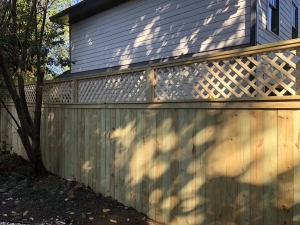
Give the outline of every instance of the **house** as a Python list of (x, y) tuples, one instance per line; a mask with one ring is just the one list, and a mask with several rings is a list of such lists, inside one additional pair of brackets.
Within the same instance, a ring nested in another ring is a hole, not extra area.
[(262, 44), (295, 38), (299, 36), (298, 24), (299, 24), (298, 12), (300, 1), (296, 0), (193, 0), (117, 0), (85, 0), (63, 11), (51, 18), (53, 22), (61, 20), (70, 26), (70, 47), (71, 59), (77, 63), (71, 67), (71, 72), (62, 77), (86, 75), (106, 71), (123, 69), (181, 58), (195, 56), (220, 51)]

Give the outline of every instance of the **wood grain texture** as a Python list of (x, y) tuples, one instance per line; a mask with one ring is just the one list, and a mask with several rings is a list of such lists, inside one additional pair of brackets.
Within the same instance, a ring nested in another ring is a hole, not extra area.
[[(299, 224), (300, 203), (298, 178), (300, 165), (299, 156), (299, 135), (300, 129), (299, 110), (279, 109), (231, 109), (225, 108), (216, 110), (199, 108), (194, 108), (194, 103), (190, 103), (190, 108), (177, 109), (164, 107), (160, 109), (95, 108), (53, 107), (44, 107), (42, 123), (43, 157), (46, 167), (57, 174), (66, 178), (74, 177), (77, 181), (91, 186), (95, 191), (114, 198), (123, 203), (145, 213), (152, 218), (171, 225), (194, 224), (284, 224)], [(1, 129), (9, 132), (8, 126), (13, 126), (1, 117)], [(292, 101), (285, 104), (294, 104)]]

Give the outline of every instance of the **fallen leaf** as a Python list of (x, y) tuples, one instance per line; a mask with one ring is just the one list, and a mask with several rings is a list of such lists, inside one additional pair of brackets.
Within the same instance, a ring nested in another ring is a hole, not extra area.
[(4, 217), (8, 216), (6, 215), (8, 214), (3, 214)]
[(23, 214), (23, 216), (26, 216), (28, 214), (29, 210), (26, 210)]
[(127, 205), (126, 207), (123, 208), (128, 209)]
[(13, 200), (13, 198), (7, 198), (9, 199), (5, 199), (8, 201)]
[(35, 219), (32, 217), (28, 218), (33, 221)]
[(80, 183), (77, 183), (73, 188), (74, 191), (76, 191), (84, 186)]
[(113, 223), (117, 223), (117, 221), (116, 220), (110, 219), (110, 222)]
[(142, 220), (146, 220), (146, 219), (145, 215), (142, 219)]
[(92, 214), (92, 212), (88, 212), (85, 214), (89, 214), (87, 215)]
[(82, 218), (86, 218), (85, 214), (83, 213), (81, 213), (82, 217)]
[(74, 190), (72, 189), (70, 189), (67, 194), (69, 195), (67, 196), (73, 196), (74, 194)]
[(13, 211), (10, 213), (14, 214), (17, 212)]
[(71, 215), (74, 215), (76, 213), (71, 211), (70, 211), (66, 212)]
[(60, 221), (56, 221), (56, 225), (65, 225), (67, 223)]
[(130, 221), (129, 217), (128, 219), (127, 217), (127, 221)]
[(95, 219), (93, 217), (89, 217), (89, 222), (91, 222)]
[(105, 213), (110, 211), (110, 209), (103, 209), (102, 211)]

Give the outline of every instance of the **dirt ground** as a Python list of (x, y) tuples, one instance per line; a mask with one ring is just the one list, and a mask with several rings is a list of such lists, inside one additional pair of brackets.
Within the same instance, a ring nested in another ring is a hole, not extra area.
[(106, 225), (119, 224), (158, 225), (161, 224), (148, 218), (143, 214), (130, 207), (125, 206), (110, 197), (102, 197), (101, 194), (97, 194), (90, 189), (75, 181), (69, 181), (56, 176), (50, 173), (46, 176), (35, 178), (27, 161), (16, 155), (4, 154), (0, 154), (0, 221), (7, 221), (32, 224), (53, 224), (57, 225), (70, 224), (83, 224)]

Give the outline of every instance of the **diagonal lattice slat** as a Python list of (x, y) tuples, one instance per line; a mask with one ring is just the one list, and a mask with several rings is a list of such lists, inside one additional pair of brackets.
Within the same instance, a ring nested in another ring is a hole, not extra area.
[(140, 101), (146, 101), (146, 78), (145, 71), (138, 71), (140, 72), (135, 72), (123, 74), (107, 76), (84, 79), (78, 81), (78, 101), (81, 102), (117, 102)]
[(156, 100), (173, 100), (196, 99), (221, 98), (232, 98), (265, 96), (274, 96), (295, 95), (298, 89), (300, 72), (297, 68), (297, 64), (300, 59), (296, 54), (299, 49), (288, 49), (272, 52), (266, 52), (254, 55), (251, 55), (240, 58), (233, 58), (182, 65), (163, 68), (155, 69), (155, 87), (154, 91)]

